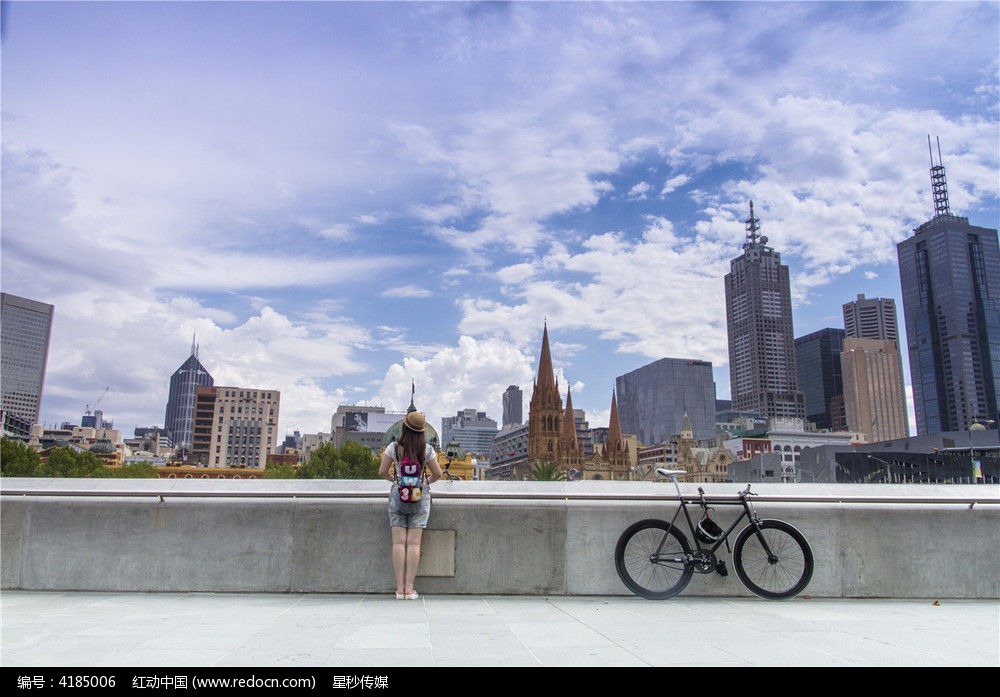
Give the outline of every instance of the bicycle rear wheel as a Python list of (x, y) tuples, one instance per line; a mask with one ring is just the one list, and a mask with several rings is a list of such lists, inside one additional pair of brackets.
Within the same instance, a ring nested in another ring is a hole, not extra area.
[(616, 546), (615, 555), (616, 569), (622, 581), (632, 592), (649, 599), (665, 599), (678, 594), (684, 589), (692, 577), (693, 571), (691, 564), (685, 562), (685, 558), (690, 552), (690, 545), (683, 533), (663, 520), (648, 519), (633, 524), (622, 533)]
[[(735, 570), (742, 583), (753, 593), (766, 599), (785, 599), (800, 593), (808, 584), (811, 579), (814, 565), (812, 552), (803, 535), (794, 527), (782, 521), (774, 520), (762, 520), (759, 533), (752, 524), (743, 529), (734, 544), (733, 559)], [(762, 539), (768, 544), (765, 549)]]

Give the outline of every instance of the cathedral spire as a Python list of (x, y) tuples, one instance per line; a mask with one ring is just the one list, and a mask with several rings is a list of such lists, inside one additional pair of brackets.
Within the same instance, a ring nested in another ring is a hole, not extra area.
[(556, 386), (547, 330), (547, 321), (544, 326), (542, 343), (537, 376), (536, 381), (536, 389), (542, 390), (555, 389)]
[(622, 434), (617, 402), (616, 397), (616, 393), (613, 389), (611, 411), (609, 422), (609, 428), (607, 442), (613, 449), (618, 447), (622, 439)]
[(561, 425), (562, 429), (561, 435), (563, 442), (570, 444), (574, 449), (578, 442), (570, 389), (568, 385), (567, 392), (566, 405)]

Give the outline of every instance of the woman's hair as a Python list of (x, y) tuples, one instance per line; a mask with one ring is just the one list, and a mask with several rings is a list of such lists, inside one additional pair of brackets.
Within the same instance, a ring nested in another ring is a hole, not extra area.
[(401, 434), (397, 442), (397, 449), (396, 454), (399, 461), (408, 455), (411, 459), (415, 459), (423, 466), (426, 450), (426, 440), (424, 432), (413, 431), (404, 425), (401, 430)]

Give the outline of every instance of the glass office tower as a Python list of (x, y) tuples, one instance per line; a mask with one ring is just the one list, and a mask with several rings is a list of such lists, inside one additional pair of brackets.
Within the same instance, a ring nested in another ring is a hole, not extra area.
[(53, 305), (5, 293), (0, 293), (0, 374), (0, 385), (2, 389), (0, 400), (0, 409), (14, 415), (30, 425), (38, 423), (54, 309)]
[(667, 442), (680, 433), (685, 414), (689, 417), (696, 440), (709, 440), (715, 437), (715, 405), (716, 391), (711, 362), (690, 359), (664, 358), (616, 378), (616, 394), (622, 433), (635, 434), (640, 444), (651, 445)]
[(918, 434), (966, 430), (975, 422), (996, 424), (999, 399), (997, 379), (1000, 371), (1000, 249), (997, 230), (970, 225), (967, 218), (952, 215), (949, 208), (943, 165), (935, 165), (932, 157), (931, 174), (936, 216), (914, 230), (914, 234), (897, 245), (909, 360)]
[(179, 457), (190, 453), (192, 446), (196, 390), (198, 386), (211, 386), (215, 383), (213, 378), (199, 361), (197, 344), (193, 342), (190, 356), (185, 361), (173, 374), (170, 379), (168, 399), (166, 410), (164, 427), (170, 431), (173, 446), (177, 449)]

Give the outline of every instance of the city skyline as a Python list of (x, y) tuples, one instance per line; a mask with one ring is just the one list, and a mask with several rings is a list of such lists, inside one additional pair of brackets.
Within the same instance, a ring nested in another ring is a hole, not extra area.
[(940, 136), (952, 210), (975, 226), (996, 227), (999, 214), (996, 38), (1000, 15), (996, 3), (406, 3), (16, 3), (4, 3), (2, 290), (56, 306), (41, 415), (48, 425), (74, 420), (109, 386), (101, 408), (120, 430), (162, 423), (169, 379), (197, 334), (203, 363), (220, 384), (273, 388), (282, 394), (280, 433), (325, 431), (338, 404), (377, 404), (403, 411), (416, 381), (416, 402), (431, 422), (472, 407), (500, 420), (503, 391), (511, 384), (530, 395), (541, 329), (547, 320), (560, 389), (595, 427), (606, 425), (615, 377), (667, 356), (711, 361), (720, 398), (730, 397), (723, 278), (743, 242), (747, 203), (753, 199), (762, 229), (790, 269), (795, 335), (842, 326), (841, 306), (860, 294), (901, 300), (895, 246), (934, 213), (926, 135)]

